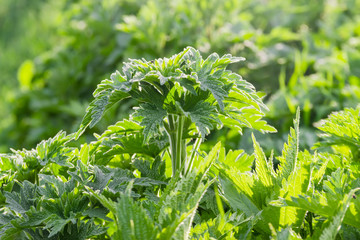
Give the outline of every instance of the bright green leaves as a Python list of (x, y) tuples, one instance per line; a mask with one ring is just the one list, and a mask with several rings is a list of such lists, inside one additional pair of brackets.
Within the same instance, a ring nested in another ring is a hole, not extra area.
[[(262, 101), (262, 94), (255, 91), (254, 87), (239, 75), (226, 69), (228, 64), (244, 60), (227, 55), (220, 57), (215, 53), (204, 59), (198, 51), (190, 47), (172, 57), (147, 61), (143, 59), (125, 63), (123, 69), (112, 74), (110, 80), (103, 80), (93, 94), (95, 98), (88, 108), (79, 131), (70, 135), (60, 132), (54, 137), (40, 143), (35, 149), (18, 151), (0, 157), (1, 178), (0, 208), (0, 239), (24, 238), (41, 239), (87, 239), (93, 237), (101, 239), (190, 239), (242, 239), (255, 238), (297, 239), (304, 237), (319, 239), (336, 239), (338, 233), (348, 231), (358, 237), (360, 202), (357, 191), (360, 187), (360, 168), (357, 163), (359, 147), (359, 109), (346, 109), (321, 122), (320, 130), (324, 132), (322, 146), (332, 146), (335, 154), (299, 152), (299, 109), (281, 155), (273, 162), (273, 153), (268, 157), (252, 134), (254, 153), (250, 156), (243, 150), (226, 150), (217, 143), (206, 156), (200, 147), (205, 138), (213, 129), (226, 126), (241, 132), (244, 126), (264, 132), (277, 131), (262, 119), (267, 108)], [(125, 98), (132, 98), (138, 102), (128, 120), (120, 121), (110, 127), (101, 135), (95, 134), (96, 140), (79, 148), (69, 147), (68, 143), (81, 134), (88, 126), (92, 127), (99, 121), (107, 109)], [(165, 165), (171, 161), (173, 178), (169, 179), (170, 167)], [(208, 189), (218, 179), (214, 192)]]
[(275, 170), (274, 172), (273, 167), (272, 161), (268, 162), (264, 153), (259, 144), (260, 143), (257, 143), (255, 138), (254, 135), (252, 135), (255, 153), (256, 160), (255, 165), (255, 170), (259, 178), (260, 182), (262, 182), (263, 183), (265, 187), (272, 187), (273, 185), (273, 178), (275, 174)]
[(226, 81), (222, 81), (222, 74), (225, 68), (221, 68), (221, 65), (215, 65), (215, 62), (220, 58), (216, 53), (212, 53), (201, 65), (201, 69), (197, 72), (198, 81), (200, 82), (200, 86), (201, 90), (206, 91), (210, 91), (217, 102), (221, 110), (224, 110), (224, 106), (223, 102), (224, 98), (228, 96), (228, 91), (225, 85)]
[(359, 226), (360, 222), (360, 219), (358, 215), (358, 210), (360, 206), (359, 201), (354, 201), (352, 202), (349, 200), (354, 199), (355, 193), (358, 189), (351, 191), (347, 194), (343, 196), (339, 196), (336, 200), (332, 199), (327, 194), (321, 193), (316, 193), (312, 196), (306, 196), (292, 197), (291, 200), (286, 200), (285, 202), (286, 206), (292, 206), (306, 210), (322, 216), (336, 219), (340, 217), (341, 221), (339, 221), (354, 226)]
[(218, 215), (215, 219), (211, 219), (198, 225), (192, 229), (192, 239), (235, 239), (246, 239), (250, 232), (251, 226), (255, 224), (259, 219), (260, 215), (254, 217), (246, 218), (244, 214), (232, 213), (228, 212), (223, 216)]
[(125, 120), (118, 122), (114, 125), (109, 126), (107, 130), (100, 136), (96, 134), (97, 141), (91, 143), (91, 152), (96, 160), (95, 163), (101, 165), (107, 164), (115, 158), (126, 155), (130, 156), (155, 157), (159, 155), (168, 145), (168, 139), (164, 136), (150, 137), (146, 142), (143, 132), (144, 127), (134, 121)]
[(320, 237), (320, 240), (336, 239), (336, 236), (338, 232), (341, 227), (342, 223), (348, 208), (350, 204), (350, 202), (354, 195), (356, 191), (360, 190), (360, 189), (355, 189), (350, 192), (350, 193), (346, 195), (336, 210), (336, 213), (328, 219), (328, 221), (326, 225), (324, 225), (323, 230)]
[[(116, 202), (109, 199), (89, 188), (88, 189), (91, 195), (95, 197), (103, 206), (110, 210), (115, 221), (115, 225), (112, 230), (114, 239), (136, 239), (147, 240), (159, 239), (163, 240), (172, 239), (188, 239), (190, 232), (194, 216), (201, 199), (207, 189), (213, 181), (205, 180), (204, 172), (200, 173), (191, 172), (186, 177), (179, 179), (178, 177), (173, 179), (163, 193), (159, 201), (153, 202), (149, 199), (144, 202), (134, 202), (131, 190), (134, 182), (130, 182), (124, 193), (120, 193), (120, 199)], [(147, 208), (151, 206), (155, 211)]]
[[(201, 96), (201, 98), (197, 98), (197, 102), (190, 104), (193, 106), (199, 103), (197, 107), (211, 114), (204, 115), (202, 119), (194, 123), (199, 127), (199, 131), (203, 134), (208, 133), (210, 128), (210, 122), (219, 115), (226, 114), (227, 109), (226, 107), (234, 101), (243, 103), (241, 108), (252, 106), (258, 110), (258, 116), (264, 115), (260, 109), (266, 107), (256, 93), (253, 86), (249, 83), (241, 79), (241, 76), (226, 70), (227, 65), (236, 62), (244, 60), (243, 58), (232, 57), (229, 53), (220, 58), (216, 53), (211, 54), (208, 58), (203, 60), (198, 50), (188, 47), (182, 52), (169, 58), (157, 59), (153, 61), (139, 60), (132, 60), (124, 65), (121, 73), (118, 71), (111, 76), (111, 80), (103, 80), (94, 93), (95, 100), (90, 104), (77, 136), (89, 125), (91, 127), (98, 121), (106, 109), (116, 101), (129, 97), (136, 99), (141, 103), (136, 115), (142, 117), (141, 123), (144, 127), (144, 134), (147, 136), (157, 132), (161, 125), (161, 121), (165, 119), (166, 114), (184, 115), (182, 110), (192, 112), (189, 108), (188, 95)], [(178, 93), (170, 103), (167, 95), (172, 93), (177, 88)], [(264, 131), (274, 131), (274, 129), (269, 128)], [(241, 126), (252, 126), (250, 123)], [(231, 118), (238, 116), (226, 115)], [(191, 120), (195, 121), (196, 117), (193, 116)], [(209, 93), (204, 95), (202, 92)], [(207, 115), (210, 119), (206, 120)], [(239, 106), (233, 106), (234, 109)], [(238, 115), (242, 115), (239, 111)]]
[(253, 172), (230, 165), (220, 168), (220, 181), (225, 197), (229, 202), (230, 206), (234, 209), (243, 211), (248, 217), (253, 216), (261, 212), (262, 217), (255, 226), (255, 229), (265, 235), (269, 235), (271, 231), (269, 224), (276, 230), (290, 225), (298, 227), (302, 224), (302, 220), (305, 216), (305, 212), (291, 207), (281, 208), (274, 206), (272, 201), (282, 198), (288, 199), (291, 196), (295, 196), (306, 193), (310, 177), (310, 164), (304, 159), (303, 163), (298, 160), (299, 122), (299, 109), (296, 118), (294, 121), (294, 129), (291, 129), (287, 144), (284, 144), (283, 154), (280, 158), (280, 165), (277, 171), (274, 169), (272, 157), (268, 160), (265, 155), (259, 144), (253, 135), (255, 162), (255, 168)]
[(290, 130), (290, 134), (288, 137), (288, 144), (285, 143), (283, 149), (282, 156), (278, 158), (280, 162), (279, 173), (281, 178), (286, 178), (295, 170), (296, 164), (299, 148), (299, 127), (300, 109), (298, 108), (294, 122), (294, 130), (292, 127)]
[(360, 111), (360, 107), (354, 109), (346, 108), (345, 110), (333, 113), (327, 119), (323, 120), (318, 123), (318, 128), (328, 135), (323, 136), (325, 137), (329, 137), (329, 135), (336, 136), (343, 139), (345, 143), (346, 139), (352, 139), (356, 140), (360, 139), (360, 117), (359, 115)]
[[(44, 171), (48, 171), (52, 172), (57, 171), (60, 169), (65, 169), (73, 166), (69, 160), (71, 159), (71, 153), (73, 149), (67, 146), (67, 143), (74, 139), (74, 134), (66, 135), (66, 132), (60, 131), (56, 136), (40, 142), (35, 149), (27, 150), (26, 149), (20, 150), (12, 150), (13, 153), (9, 154), (0, 154), (0, 171), (5, 171), (12, 174), (8, 175), (14, 177), (18, 180), (21, 181), (27, 180), (33, 183), (38, 181), (38, 173)], [(13, 183), (9, 182), (7, 183), (11, 185)]]
[(360, 106), (355, 109), (347, 108), (342, 111), (333, 113), (326, 119), (320, 121), (317, 125), (319, 129), (324, 132), (319, 136), (323, 139), (321, 142), (316, 144), (315, 147), (321, 147), (336, 146), (341, 147), (346, 145), (347, 149), (338, 149), (339, 152), (349, 152), (349, 148), (351, 150), (352, 158), (357, 159), (359, 155), (360, 141)]
[(11, 210), (17, 213), (23, 214), (24, 213), (28, 210), (35, 204), (36, 196), (36, 185), (32, 184), (28, 181), (24, 181), (22, 188), (19, 193), (13, 192), (5, 192), (6, 202)]
[[(312, 195), (293, 196), (283, 201), (287, 206), (292, 206), (307, 210), (322, 216), (330, 218), (335, 216), (341, 208), (343, 202), (348, 210), (342, 221), (347, 224), (354, 226), (359, 226), (360, 222), (360, 218), (357, 212), (360, 210), (360, 202), (356, 194), (359, 189), (359, 184), (356, 178), (357, 174), (353, 176), (354, 173), (339, 168), (335, 171), (331, 173), (331, 176), (327, 176), (327, 179), (323, 181), (322, 187), (322, 191), (315, 191)], [(347, 200), (349, 196), (352, 199)]]
[[(145, 209), (141, 207), (136, 203), (135, 204), (131, 196), (131, 189), (128, 187), (125, 194), (121, 194), (119, 202), (114, 205), (116, 209), (114, 214), (116, 219), (117, 225), (117, 230), (113, 237), (116, 239), (121, 239), (128, 240), (139, 239), (150, 240), (156, 238), (157, 230), (154, 223), (150, 218), (147, 213)], [(131, 188), (131, 184), (129, 185)]]
[(215, 126), (221, 126), (236, 127), (240, 132), (243, 127), (253, 128), (265, 132), (273, 132), (277, 131), (260, 118), (264, 117), (263, 109), (267, 109), (252, 85), (241, 78), (241, 76), (226, 69), (229, 64), (245, 60), (244, 58), (232, 57), (229, 53), (223, 56), (213, 53), (204, 60), (199, 51), (191, 47), (187, 47), (181, 52), (169, 58), (156, 59), (152, 61), (140, 60), (131, 60), (123, 66), (121, 74), (119, 70), (111, 75), (111, 80), (103, 80), (94, 93), (95, 98), (91, 103), (75, 137), (79, 137), (88, 126), (93, 127), (100, 119), (106, 110), (117, 102), (129, 97), (138, 101), (138, 106), (130, 118), (138, 122), (143, 126), (144, 144), (148, 143), (150, 139), (162, 136), (165, 130), (169, 139), (173, 173), (187, 165), (186, 142), (188, 138), (200, 136), (204, 139)]

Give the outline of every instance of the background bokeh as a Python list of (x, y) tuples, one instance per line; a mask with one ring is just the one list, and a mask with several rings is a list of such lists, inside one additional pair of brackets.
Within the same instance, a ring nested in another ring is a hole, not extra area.
[[(297, 106), (301, 106), (301, 147), (312, 146), (316, 139), (315, 123), (333, 111), (356, 106), (360, 98), (360, 0), (223, 0), (175, 0), (171, 1), (159, 0), (2, 0), (0, 10), (0, 152), (9, 152), (11, 148), (32, 148), (42, 140), (53, 136), (62, 129), (72, 133), (77, 130), (97, 84), (116, 70), (129, 58), (144, 58), (148, 60), (160, 57), (168, 57), (188, 46), (196, 47), (205, 55), (215, 52), (222, 54), (229, 53), (247, 58), (246, 62), (231, 66), (232, 70), (239, 73), (259, 90), (267, 94), (264, 100), (268, 106), (267, 121), (278, 129), (278, 134), (271, 134), (258, 138), (266, 149), (280, 151), (292, 122)], [(133, 102), (127, 101), (116, 105), (96, 127), (88, 132), (83, 138), (91, 139), (92, 133), (102, 131), (107, 126), (128, 115)], [(241, 136), (237, 133), (224, 129), (209, 136), (210, 142), (219, 138), (226, 139), (226, 147), (248, 149), (251, 145), (248, 130)]]

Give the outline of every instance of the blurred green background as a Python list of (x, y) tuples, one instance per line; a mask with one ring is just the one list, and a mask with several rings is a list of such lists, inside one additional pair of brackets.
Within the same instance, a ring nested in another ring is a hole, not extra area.
[[(278, 133), (265, 135), (259, 138), (266, 149), (280, 150), (291, 125), (297, 106), (302, 108), (301, 131), (302, 147), (310, 147), (317, 138), (313, 125), (333, 111), (356, 106), (360, 98), (360, 0), (172, 0), (69, 0), (1, 0), (0, 19), (0, 152), (9, 152), (10, 148), (32, 148), (40, 141), (54, 135), (61, 129), (72, 132), (77, 130), (97, 84), (103, 79), (107, 78), (129, 58), (144, 58), (148, 60), (160, 57), (168, 57), (188, 46), (196, 47), (205, 55), (215, 52), (222, 54), (229, 53), (247, 58), (246, 62), (231, 66), (231, 70), (239, 73), (259, 90), (267, 94), (264, 100), (271, 110), (267, 114), (267, 121), (278, 129)], [(221, 138), (229, 148), (251, 148), (247, 130), (242, 137), (237, 133), (224, 129), (209, 136), (209, 142)], [(101, 132), (107, 126), (128, 115), (132, 101), (120, 103), (108, 113), (103, 121), (83, 137), (90, 140), (93, 132)]]

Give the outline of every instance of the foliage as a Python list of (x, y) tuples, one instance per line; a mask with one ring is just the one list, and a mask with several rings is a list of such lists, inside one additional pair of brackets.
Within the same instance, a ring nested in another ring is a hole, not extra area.
[[(0, 155), (0, 239), (262, 239), (360, 239), (359, 198), (359, 107), (355, 108), (359, 98), (358, 70), (359, 54), (358, 1), (247, 1), (156, 1), (93, 1), (64, 1), (59, 8), (63, 13), (59, 23), (51, 23), (50, 28), (59, 28), (63, 35), (50, 51), (33, 60), (24, 61), (17, 74), (21, 89), (13, 100), (14, 108), (6, 125), (11, 126), (0, 138), (15, 146), (31, 144), (48, 134), (55, 136), (41, 142), (31, 150), (14, 150), (10, 153)], [(255, 135), (243, 127), (256, 129), (263, 133), (275, 131), (262, 119), (267, 108), (263, 101), (268, 103), (270, 123), (278, 128), (279, 134)], [(132, 58), (107, 79), (98, 84), (79, 129), (80, 120), (98, 80), (116, 68), (128, 57)], [(239, 74), (258, 84), (266, 82), (262, 89), (280, 89), (266, 98)], [(79, 138), (87, 127), (95, 127), (96, 135), (85, 143)], [(231, 55), (242, 55), (249, 60), (239, 64), (227, 65), (244, 60)], [(295, 115), (286, 144), (282, 143)], [(312, 125), (314, 121), (320, 132), (317, 139)], [(57, 132), (56, 126), (74, 133)], [(41, 4), (34, 3), (34, 9), (41, 9)], [(340, 110), (325, 118), (332, 110)], [(215, 50), (223, 55), (209, 54)], [(171, 58), (157, 58), (173, 54)], [(252, 148), (246, 142), (252, 140)]]
[(228, 64), (244, 60), (227, 54), (221, 57), (214, 53), (204, 60), (198, 51), (188, 46), (184, 51), (169, 58), (157, 59), (152, 61), (140, 60), (135, 60), (125, 63), (121, 73), (117, 71), (111, 75), (111, 80), (103, 80), (93, 94), (95, 98), (88, 107), (76, 137), (81, 135), (88, 126), (93, 127), (101, 118), (106, 111), (119, 101), (128, 98), (135, 99), (139, 102), (139, 106), (129, 118), (138, 119), (143, 127), (144, 142), (148, 142), (150, 138), (161, 136), (165, 130), (169, 141), (173, 173), (174, 177), (178, 169), (182, 169), (184, 175), (191, 170), (192, 159), (187, 160), (186, 151), (186, 138), (204, 138), (213, 129), (215, 124), (236, 128), (241, 132), (242, 127), (250, 127), (265, 132), (272, 132), (277, 131), (261, 119), (265, 106), (251, 84), (243, 80), (241, 76), (225, 69)]
[[(76, 131), (84, 110), (91, 99), (91, 93), (98, 81), (118, 67), (129, 58), (136, 59), (152, 59), (177, 53), (189, 45), (199, 49), (204, 57), (215, 51), (221, 54), (229, 53), (245, 57), (249, 61), (232, 65), (230, 69), (248, 79), (257, 89), (268, 92), (270, 97), (264, 99), (271, 110), (268, 114), (271, 125), (276, 127), (279, 133), (270, 137), (258, 138), (259, 142), (273, 148), (279, 155), (297, 105), (301, 106), (303, 118), (300, 149), (309, 148), (317, 141), (312, 123), (324, 118), (332, 111), (356, 106), (359, 98), (358, 72), (356, 67), (359, 60), (359, 32), (358, 28), (359, 18), (356, 11), (359, 7), (359, 2), (354, 0), (334, 1), (323, 0), (315, 2), (302, 1), (277, 1), (265, 2), (261, 0), (222, 1), (184, 0), (170, 2), (157, 0), (137, 1), (130, 0), (122, 1), (113, 0), (99, 1), (56, 1), (48, 0), (46, 5), (36, 1), (28, 2), (21, 0), (14, 2), (5, 0), (5, 6), (0, 13), (4, 20), (2, 26), (6, 32), (0, 44), (5, 50), (1, 77), (5, 86), (2, 91), (0, 144), (7, 153), (10, 148), (33, 147), (42, 139), (49, 138), (62, 129), (71, 132)], [(210, 136), (213, 145), (218, 136), (228, 135), (233, 137), (225, 141), (228, 149), (241, 146), (249, 152), (251, 148), (250, 131), (246, 131), (244, 137), (239, 137), (235, 132), (226, 128)], [(120, 108), (112, 109), (94, 131), (101, 132), (110, 124), (116, 123), (111, 119), (127, 117), (133, 101), (124, 101)], [(13, 53), (15, 49), (27, 54)], [(19, 90), (12, 89), (16, 82)], [(88, 140), (93, 139), (89, 134), (85, 134)]]
[[(346, 152), (336, 152), (341, 156), (325, 153), (328, 155), (312, 155), (308, 152), (299, 152), (298, 148), (299, 142), (299, 109), (298, 111), (294, 129), (291, 129), (288, 141), (279, 160), (279, 166), (275, 167), (271, 158), (267, 160), (261, 148), (253, 137), (256, 161), (254, 171), (244, 169), (244, 165), (240, 167), (232, 164), (228, 165), (225, 161), (220, 162), (217, 168), (220, 174), (219, 178), (224, 195), (232, 209), (244, 212), (248, 218), (261, 213), (262, 218), (256, 223), (253, 230), (264, 237), (271, 235), (277, 238), (296, 239), (310, 237), (324, 239), (335, 239), (339, 233), (343, 234), (339, 230), (347, 225), (351, 226), (349, 231), (356, 235), (359, 227), (358, 218), (358, 199), (356, 195), (359, 185), (358, 179), (359, 167), (356, 158)], [(348, 118), (346, 114), (356, 110), (348, 109), (343, 112), (336, 113), (329, 117), (320, 128), (326, 132), (325, 138), (330, 138), (348, 132), (355, 133), (352, 125), (337, 121), (339, 117)], [(332, 144), (347, 144), (347, 138)], [(352, 141), (356, 140), (356, 134), (351, 134)], [(341, 123), (344, 129), (333, 126)], [(350, 120), (353, 124), (357, 120)], [(341, 159), (346, 157), (348, 161)]]

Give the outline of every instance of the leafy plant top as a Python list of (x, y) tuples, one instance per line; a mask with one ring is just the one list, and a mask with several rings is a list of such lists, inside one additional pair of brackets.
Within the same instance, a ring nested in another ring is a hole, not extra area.
[(249, 127), (265, 132), (275, 132), (276, 130), (261, 119), (264, 114), (263, 110), (267, 109), (260, 96), (255, 90), (252, 84), (242, 79), (240, 75), (225, 69), (229, 64), (245, 60), (240, 57), (234, 57), (229, 54), (220, 57), (215, 52), (203, 60), (201, 53), (190, 46), (181, 52), (169, 58), (156, 59), (152, 61), (140, 60), (131, 60), (123, 65), (122, 72), (117, 71), (111, 75), (110, 80), (106, 79), (101, 82), (93, 94), (95, 98), (90, 104), (80, 127), (77, 133), (77, 137), (81, 135), (88, 126), (93, 127), (102, 117), (105, 111), (118, 102), (126, 98), (136, 99), (139, 104), (131, 116), (132, 120), (140, 122), (143, 127), (144, 141), (147, 142), (150, 138), (161, 134), (165, 131), (169, 137), (171, 156), (173, 163), (173, 175), (176, 169), (183, 169), (186, 173), (191, 167), (191, 163), (186, 164), (186, 139), (194, 137), (204, 139), (216, 125), (220, 127), (226, 126), (238, 129), (241, 133), (242, 127)]

